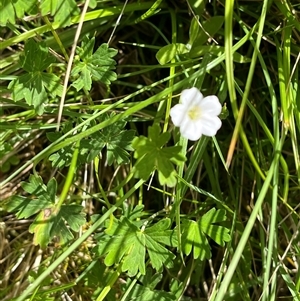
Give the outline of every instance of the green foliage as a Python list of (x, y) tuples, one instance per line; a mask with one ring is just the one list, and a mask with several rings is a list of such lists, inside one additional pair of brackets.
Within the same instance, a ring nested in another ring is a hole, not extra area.
[[(219, 31), (222, 26), (224, 22), (224, 16), (215, 16), (203, 22), (203, 25), (199, 26), (199, 18), (193, 18), (190, 26), (189, 35), (189, 40), (187, 44), (179, 43), (174, 43), (161, 47), (156, 54), (156, 58), (161, 65), (164, 65), (168, 63), (177, 56), (180, 55), (186, 59), (191, 58), (195, 58), (203, 56), (206, 54), (210, 54), (212, 55), (219, 56), (225, 51), (225, 47), (214, 45), (203, 45), (206, 41)], [(236, 52), (233, 55), (233, 61), (240, 63), (248, 63), (252, 60)]]
[[(80, 286), (83, 282), (84, 287), (86, 287), (89, 298), (89, 300), (96, 300), (97, 296), (105, 286), (105, 282), (102, 280), (110, 278), (113, 273), (113, 271), (108, 270), (106, 266), (99, 260), (96, 259), (88, 266), (84, 273), (84, 275), (81, 280), (79, 284)], [(118, 292), (117, 291), (113, 286), (106, 296), (106, 301), (115, 301), (116, 299), (115, 297)], [(93, 292), (92, 294), (90, 293)]]
[(42, 0), (40, 6), (41, 11), (42, 15), (47, 15), (49, 12), (53, 17), (54, 15), (54, 21), (58, 23), (62, 26), (66, 26), (70, 25), (71, 18), (73, 15), (77, 15), (79, 14), (79, 10), (77, 6), (77, 4), (75, 0), (66, 0), (62, 1), (58, 0)]
[[(52, 162), (52, 166), (60, 168), (68, 166), (71, 164), (72, 157), (74, 152), (74, 146), (73, 144), (65, 147), (52, 154), (49, 156), (49, 160)], [(49, 141), (54, 142), (58, 139), (64, 134), (71, 130), (72, 128), (72, 124), (71, 122), (67, 122), (62, 128), (63, 129), (59, 132), (51, 132), (46, 134)], [(81, 142), (79, 151), (78, 162), (80, 164), (84, 164), (86, 161), (87, 154), (88, 150), (86, 148), (82, 147), (82, 143)]]
[(25, 13), (29, 13), (34, 7), (35, 9), (36, 1), (37, 0), (16, 0), (18, 1), (10, 0), (1, 0), (0, 3), (0, 26), (4, 26), (8, 23), (15, 24), (16, 20), (16, 18), (23, 18), (25, 14)]
[[(141, 281), (142, 285), (138, 284), (136, 284), (127, 296), (127, 300), (132, 301), (150, 301), (154, 300), (165, 301), (175, 301), (176, 297), (173, 293), (160, 290), (155, 290), (156, 285), (162, 280), (163, 275), (160, 273), (156, 273), (152, 275), (152, 271), (148, 268), (145, 276), (141, 277), (140, 281)], [(126, 291), (128, 286), (128, 285), (123, 287), (123, 290)]]
[(176, 55), (179, 55), (187, 53), (189, 51), (185, 44), (179, 43), (175, 43), (177, 44), (170, 44), (163, 47), (157, 52), (156, 57), (159, 63), (162, 65), (169, 63)]
[(167, 185), (171, 187), (176, 185), (176, 172), (174, 168), (173, 164), (179, 164), (187, 159), (185, 157), (181, 152), (181, 146), (162, 147), (170, 140), (170, 132), (160, 133), (160, 129), (159, 125), (155, 124), (154, 126), (148, 128), (148, 137), (143, 136), (137, 137), (133, 140), (132, 145), (135, 150), (134, 157), (139, 160), (135, 163), (136, 176), (146, 181), (154, 170), (158, 170), (158, 175), (159, 181), (161, 185)]
[[(118, 121), (112, 125), (107, 127), (100, 131), (95, 133), (88, 139), (84, 140), (82, 144), (86, 149), (89, 153), (87, 157), (87, 162), (91, 162), (102, 150), (106, 146), (106, 157), (108, 165), (112, 165), (115, 161), (119, 165), (123, 163), (129, 163), (129, 155), (128, 151), (132, 151), (131, 143), (134, 137), (135, 131), (133, 130), (123, 130), (127, 122), (125, 121)], [(102, 121), (109, 119), (114, 115), (105, 114), (102, 119)]]
[(112, 48), (109, 48), (107, 44), (103, 44), (93, 53), (94, 46), (95, 42), (95, 38), (90, 38), (86, 36), (81, 43), (81, 47), (77, 47), (76, 51), (78, 56), (74, 62), (74, 66), (71, 75), (75, 80), (72, 85), (76, 88), (77, 92), (78, 91), (84, 88), (88, 91), (91, 89), (92, 80), (99, 81), (105, 84), (109, 84), (113, 81), (117, 79), (116, 72), (112, 71), (115, 67), (116, 62), (112, 58), (116, 55), (118, 51)]
[[(299, 71), (299, 0), (279, 1), (242, 1), (236, 6), (234, 1), (189, 0), (177, 2), (173, 8), (161, 0), (131, 1), (89, 1), (89, 10), (84, 13), (85, 0), (1, 0), (0, 5), (1, 56), (0, 61), (0, 196), (1, 228), (0, 300), (7, 301), (76, 299), (101, 301), (194, 300), (252, 300), (254, 295), (263, 301), (282, 299), (300, 300), (300, 271), (293, 273), (297, 265), (284, 259), (285, 254), (299, 256), (299, 240), (297, 236), (300, 174), (299, 144), (300, 114)], [(203, 137), (196, 143), (175, 137), (169, 110), (178, 101), (181, 91), (193, 86), (199, 88), (203, 95), (217, 95), (223, 105), (221, 115), (222, 127), (214, 138)], [(57, 101), (62, 95), (62, 85), (76, 32), (79, 38), (62, 106)], [(59, 128), (56, 123), (61, 110), (62, 114)], [(99, 169), (92, 163), (100, 159)], [(137, 127), (140, 137), (133, 136)], [(83, 213), (87, 213), (88, 223)]]
[[(75, 0), (67, 0), (63, 1), (55, 0), (41, 0), (39, 4), (39, 8), (43, 17), (49, 14), (54, 17), (54, 22), (58, 23), (62, 26), (66, 26), (70, 25), (71, 21), (71, 17), (79, 14), (79, 10), (77, 4)], [(0, 3), (0, 26), (5, 26), (8, 22), (12, 24), (16, 24), (16, 18), (23, 18), (26, 13), (36, 13), (38, 1), (34, 0), (2, 0)], [(95, 1), (90, 1), (92, 2), (90, 6), (95, 6)]]
[(43, 114), (45, 104), (49, 101), (49, 97), (53, 98), (62, 94), (62, 86), (60, 83), (60, 78), (52, 73), (42, 72), (46, 69), (53, 63), (55, 62), (55, 58), (48, 54), (48, 49), (43, 42), (36, 43), (34, 40), (30, 40), (25, 44), (24, 55), (20, 56), (20, 62), (22, 67), (26, 73), (16, 78), (9, 84), (8, 88), (12, 90), (12, 96), (15, 101), (25, 99), (28, 104), (33, 106), (39, 115)]
[(39, 245), (44, 249), (55, 236), (58, 240), (58, 244), (63, 245), (73, 238), (73, 235), (68, 227), (70, 227), (73, 231), (78, 232), (80, 227), (85, 223), (85, 218), (82, 212), (82, 206), (76, 205), (62, 205), (61, 209), (56, 206), (56, 200), (57, 182), (53, 177), (46, 186), (40, 176), (31, 175), (29, 178), (29, 182), (22, 182), (21, 185), (26, 192), (33, 197), (13, 196), (9, 201), (5, 209), (10, 212), (15, 212), (17, 217), (20, 219), (30, 217), (37, 214), (33, 222), (30, 226), (29, 231), (34, 234), (34, 244)]
[(183, 252), (187, 255), (189, 255), (193, 248), (193, 256), (195, 259), (199, 258), (200, 260), (209, 259), (211, 258), (210, 246), (208, 241), (206, 235), (213, 239), (218, 245), (224, 246), (226, 241), (227, 242), (231, 240), (230, 232), (227, 228), (222, 226), (214, 225), (216, 223), (224, 222), (226, 219), (226, 211), (222, 209), (217, 210), (213, 208), (206, 213), (197, 221), (189, 220), (183, 220), (182, 225), (182, 246)]
[(119, 220), (113, 219), (106, 223), (106, 227), (105, 234), (101, 234), (97, 239), (99, 244), (96, 250), (98, 256), (105, 255), (104, 263), (108, 266), (122, 262), (122, 270), (123, 272), (127, 271), (130, 276), (135, 276), (139, 271), (142, 275), (146, 273), (145, 260), (146, 262), (146, 252), (148, 253), (151, 264), (156, 270), (161, 270), (162, 266), (171, 267), (173, 264), (173, 260), (176, 256), (164, 246), (170, 246), (174, 247), (177, 245), (176, 236), (173, 230), (169, 230), (171, 223), (170, 219), (166, 218), (159, 221), (155, 224), (145, 229), (141, 228), (143, 220), (133, 221), (123, 215)]
[[(127, 122), (125, 121), (119, 121), (105, 128), (100, 131), (93, 134), (91, 136), (81, 140), (79, 148), (79, 155), (78, 160), (79, 164), (89, 163), (97, 157), (105, 147), (106, 150), (106, 159), (109, 166), (115, 163), (118, 165), (129, 163), (129, 157), (130, 159), (129, 151), (132, 151), (131, 143), (134, 137), (135, 131), (133, 130), (123, 130)], [(61, 168), (70, 165), (74, 151), (74, 145), (69, 145), (50, 155), (49, 160), (52, 161), (52, 166)], [(68, 122), (64, 126), (61, 132), (55, 132), (47, 133), (47, 137), (52, 143), (58, 139), (65, 133), (72, 129), (72, 123)], [(104, 114), (100, 120), (100, 122), (104, 121), (112, 117), (114, 114)]]
[(222, 16), (213, 16), (207, 20), (202, 23), (200, 27), (198, 22), (197, 21), (197, 26), (195, 23), (191, 22), (190, 35), (190, 39), (189, 44), (193, 46), (194, 47), (201, 45), (202, 45), (209, 40), (208, 39), (212, 37), (219, 31), (222, 26), (224, 22), (224, 17)]
[[(0, 145), (0, 159), (2, 162), (1, 166), (0, 164), (0, 169), (2, 173), (7, 172), (10, 170), (11, 166), (15, 166), (19, 164), (20, 160), (19, 157), (13, 154), (11, 156), (11, 150), (12, 152), (13, 148), (9, 143), (3, 143), (1, 144)], [(7, 159), (5, 159), (5, 156), (7, 156)]]

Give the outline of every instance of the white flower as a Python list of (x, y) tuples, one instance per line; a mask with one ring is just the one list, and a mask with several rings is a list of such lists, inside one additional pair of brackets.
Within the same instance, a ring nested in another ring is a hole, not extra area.
[(203, 97), (202, 93), (198, 89), (194, 87), (182, 91), (180, 99), (180, 103), (171, 108), (170, 113), (171, 118), (175, 126), (180, 127), (180, 132), (182, 136), (190, 140), (195, 141), (199, 139), (203, 135), (210, 136), (214, 136), (221, 127), (222, 123), (218, 116), (221, 113), (222, 107), (217, 96), (211, 95), (212, 96)]

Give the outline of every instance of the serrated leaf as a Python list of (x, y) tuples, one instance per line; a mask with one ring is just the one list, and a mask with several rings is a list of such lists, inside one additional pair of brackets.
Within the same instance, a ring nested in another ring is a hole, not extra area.
[(122, 270), (123, 272), (127, 271), (130, 276), (136, 275), (138, 271), (145, 275), (145, 259), (146, 251), (148, 252), (152, 266), (158, 270), (164, 265), (171, 267), (175, 256), (172, 252), (165, 248), (164, 245), (175, 245), (175, 241), (171, 237), (175, 236), (171, 230), (167, 230), (166, 227), (170, 225), (169, 221), (163, 223), (151, 229), (151, 227), (147, 228), (144, 232), (137, 227), (135, 223), (123, 216), (120, 220), (113, 219), (107, 224), (107, 228), (105, 232), (108, 236), (102, 235), (97, 238), (99, 242), (97, 249), (97, 253), (100, 255), (105, 255), (104, 263), (108, 266), (119, 264), (123, 259)]
[(146, 250), (145, 247), (145, 236), (140, 231), (136, 232), (136, 236), (132, 236), (130, 241), (126, 242), (127, 244), (131, 243), (131, 247), (128, 251), (134, 256), (125, 256), (124, 259), (122, 267), (122, 271), (128, 271), (128, 275), (131, 276), (135, 276), (139, 270), (141, 274), (145, 274), (145, 265), (144, 263)]
[(73, 15), (77, 15), (79, 14), (79, 10), (78, 8), (75, 0), (66, 0), (62, 1), (58, 0), (41, 0), (40, 8), (43, 16), (48, 14), (49, 12), (53, 17), (54, 15), (54, 21), (59, 23), (61, 27), (62, 26), (66, 26), (70, 25), (71, 18)]
[(69, 229), (69, 228), (77, 232), (81, 226), (85, 223), (85, 216), (82, 210), (82, 206), (76, 205), (64, 205), (60, 208), (57, 208), (56, 203), (56, 198), (57, 182), (53, 177), (46, 186), (40, 177), (31, 175), (28, 182), (22, 182), (21, 186), (35, 198), (29, 198), (18, 196), (13, 196), (6, 206), (8, 212), (16, 212), (16, 216), (19, 218), (26, 218), (38, 213), (35, 219), (29, 228), (29, 231), (34, 234), (34, 244), (45, 248), (50, 241), (55, 237), (57, 237), (57, 244), (64, 244), (69, 240), (73, 238), (73, 235)]
[[(74, 145), (69, 145), (65, 147), (50, 155), (49, 159), (52, 163), (52, 166), (55, 167), (61, 168), (67, 166), (69, 166), (71, 163), (74, 151)], [(64, 125), (64, 126), (61, 132), (59, 133), (55, 132), (49, 133), (46, 134), (48, 139), (52, 142), (54, 142), (58, 139), (64, 134), (71, 130), (73, 125), (69, 122)], [(87, 151), (83, 145), (84, 144), (81, 140), (79, 147), (79, 149), (78, 164), (82, 164), (86, 162), (87, 152), (86, 154)]]
[(72, 205), (63, 205), (60, 210), (60, 213), (62, 217), (68, 224), (73, 231), (77, 232), (79, 231), (81, 226), (86, 222), (85, 218), (85, 214), (82, 212), (83, 208), (81, 205), (76, 205), (70, 204)]
[[(101, 239), (98, 251), (100, 255), (106, 254), (104, 262), (107, 266), (111, 266), (115, 263), (119, 263), (123, 257), (124, 259), (124, 263), (126, 262), (125, 266), (122, 264), (122, 271), (128, 271), (129, 275), (134, 276), (139, 270), (142, 274), (145, 273), (145, 249), (143, 240), (141, 237), (141, 233), (139, 229), (130, 221), (126, 218), (123, 218), (119, 221), (114, 221), (114, 225), (109, 227), (105, 232), (113, 238), (109, 239)], [(131, 264), (132, 258), (136, 259), (134, 263), (135, 264)]]
[(73, 230), (77, 232), (79, 229), (85, 222), (84, 214), (82, 212), (82, 206), (74, 205), (64, 205), (59, 209), (54, 206), (44, 209), (40, 213), (31, 225), (29, 231), (34, 234), (34, 244), (37, 245), (39, 244), (42, 248), (46, 247), (49, 242), (55, 237), (57, 238), (57, 244), (63, 245), (73, 238), (73, 235), (69, 229), (68, 226)]
[(168, 218), (164, 218), (166, 219), (162, 219), (155, 224), (145, 229), (145, 234), (146, 234), (152, 237), (155, 237), (155, 240), (160, 243), (173, 247), (177, 247), (177, 236), (174, 230), (167, 230), (169, 229), (171, 225), (171, 220)]
[(54, 220), (52, 216), (53, 206), (50, 207), (42, 210), (38, 215), (30, 226), (29, 228), (29, 232), (34, 234), (33, 241), (34, 245), (40, 245), (41, 248), (46, 248), (48, 244), (51, 240), (52, 238), (51, 234), (51, 230), (54, 224)]
[(26, 192), (30, 194), (38, 197), (44, 194), (46, 190), (46, 185), (44, 185), (42, 178), (39, 176), (30, 175), (29, 178), (29, 182), (21, 182), (21, 186)]
[(6, 210), (9, 212), (15, 212), (17, 217), (17, 218), (21, 219), (23, 218), (27, 218), (37, 213), (44, 208), (51, 205), (51, 201), (48, 200), (44, 198), (38, 201), (33, 199), (28, 198), (21, 196), (12, 196), (6, 206)]
[(117, 55), (118, 51), (117, 50), (113, 48), (109, 48), (108, 44), (104, 43), (99, 47), (93, 55), (93, 59), (96, 65), (103, 66), (114, 66), (116, 63), (114, 59), (112, 59), (113, 57)]
[(201, 260), (207, 259), (211, 258), (211, 254), (210, 247), (208, 241), (203, 233), (200, 228), (198, 223), (194, 221), (191, 221), (187, 220), (183, 222), (182, 229), (182, 248), (183, 252), (187, 255), (189, 255), (193, 248), (193, 256), (196, 260), (198, 258)]
[(229, 242), (231, 239), (229, 229), (226, 228), (221, 226), (213, 225), (213, 223), (221, 222), (226, 220), (226, 211), (223, 209), (215, 210), (217, 209), (213, 208), (207, 212), (200, 220), (200, 227), (204, 233), (205, 233), (209, 236), (217, 243), (222, 246), (224, 246), (225, 242)]
[(19, 18), (23, 18), (25, 14), (25, 12), (29, 13), (35, 6), (37, 1), (33, 0), (20, 0), (16, 1), (12, 0), (1, 0), (0, 3), (0, 26), (5, 26), (8, 22), (12, 24), (15, 24), (16, 17)]
[(218, 210), (213, 208), (207, 212), (199, 221), (185, 220), (182, 225), (182, 246), (183, 252), (187, 255), (189, 255), (193, 248), (193, 255), (195, 259), (198, 258), (202, 260), (211, 258), (211, 253), (209, 243), (206, 237), (206, 235), (210, 236), (215, 242), (222, 246), (231, 239), (228, 228), (222, 226), (214, 225), (214, 223), (222, 222), (226, 220), (226, 211), (222, 209)]
[(43, 71), (51, 65), (55, 60), (52, 56), (48, 54), (48, 49), (43, 42), (37, 43), (32, 40), (30, 40), (25, 44), (24, 55), (20, 57), (20, 61), (23, 68), (27, 73), (20, 76), (10, 82), (8, 88), (12, 90), (12, 96), (15, 101), (25, 99), (28, 104), (33, 106), (39, 115), (43, 114), (45, 104), (48, 102), (49, 98), (47, 92), (49, 92), (52, 98), (56, 96), (60, 96), (62, 92), (62, 86), (60, 83), (60, 78), (53, 74), (49, 74)]
[[(104, 147), (106, 147), (107, 161), (108, 165), (112, 165), (115, 161), (119, 165), (125, 163), (129, 163), (129, 155), (128, 151), (132, 151), (131, 143), (133, 139), (135, 134), (135, 130), (123, 130), (126, 124), (126, 121), (119, 121), (105, 128), (101, 131), (93, 135), (90, 140), (82, 142), (88, 153), (87, 162), (91, 162), (101, 152)], [(112, 115), (104, 115), (104, 120), (111, 118)]]
[(42, 71), (49, 67), (50, 65), (56, 61), (56, 59), (52, 56), (48, 54), (48, 48), (44, 42), (41, 42), (37, 43), (32, 39), (31, 39), (26, 42), (24, 49), (24, 55), (20, 56), (20, 62), (24, 70), (28, 72), (28, 73), (38, 71)]
[(77, 91), (81, 90), (83, 88), (89, 91), (91, 88), (92, 80), (100, 81), (106, 84), (110, 84), (112, 80), (113, 81), (117, 79), (116, 72), (112, 71), (115, 67), (116, 62), (113, 58), (117, 53), (117, 49), (109, 48), (107, 44), (102, 44), (92, 55), (92, 50), (94, 46), (95, 42), (95, 38), (90, 39), (87, 37), (85, 37), (82, 42), (81, 47), (77, 47), (77, 53), (80, 60), (75, 60), (73, 69), (71, 75), (76, 79), (73, 84)]
[(49, 159), (52, 163), (53, 168), (54, 167), (61, 168), (67, 166), (68, 166), (71, 164), (72, 156), (72, 147), (71, 147), (68, 146), (63, 149), (62, 149), (58, 152), (51, 155), (50, 155)]
[(157, 242), (153, 237), (149, 236), (148, 236), (146, 240), (146, 245), (147, 249), (150, 259), (152, 267), (158, 271), (165, 265), (166, 267), (171, 268), (173, 265), (173, 260), (174, 260), (176, 256), (170, 251)]
[(160, 126), (156, 124), (148, 129), (149, 137), (141, 136), (134, 139), (131, 146), (135, 149), (134, 157), (139, 160), (135, 163), (136, 176), (146, 181), (154, 170), (158, 170), (159, 180), (161, 185), (165, 184), (172, 187), (176, 184), (176, 172), (173, 164), (185, 161), (185, 156), (181, 152), (181, 146), (164, 147), (166, 148), (161, 147), (170, 139), (170, 133), (166, 132), (164, 133), (160, 133)]

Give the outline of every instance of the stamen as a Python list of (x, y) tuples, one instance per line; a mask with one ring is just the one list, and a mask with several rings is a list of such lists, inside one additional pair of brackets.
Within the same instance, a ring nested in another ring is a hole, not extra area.
[(201, 109), (197, 106), (195, 106), (188, 111), (188, 116), (189, 116), (191, 120), (199, 120), (197, 119), (201, 118)]

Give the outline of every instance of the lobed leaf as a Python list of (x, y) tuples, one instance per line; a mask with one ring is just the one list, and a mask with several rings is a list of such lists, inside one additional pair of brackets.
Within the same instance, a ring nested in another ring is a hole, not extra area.
[(160, 133), (160, 126), (156, 124), (149, 128), (149, 137), (141, 136), (133, 139), (132, 146), (135, 150), (134, 157), (138, 160), (135, 166), (135, 175), (140, 178), (146, 181), (154, 170), (158, 170), (159, 180), (161, 185), (165, 184), (172, 187), (176, 184), (176, 172), (173, 165), (186, 160), (185, 156), (181, 152), (181, 147), (179, 146), (167, 147), (163, 148), (163, 145), (170, 139), (170, 135), (168, 132)]
[(44, 72), (43, 71), (56, 61), (54, 57), (48, 54), (48, 48), (46, 47), (44, 42), (37, 43), (33, 40), (30, 40), (25, 44), (24, 55), (20, 56), (20, 61), (22, 66), (26, 73), (11, 81), (8, 88), (12, 90), (12, 96), (15, 101), (25, 99), (28, 104), (33, 106), (39, 115), (43, 115), (45, 104), (49, 101), (48, 92), (51, 96), (51, 99), (62, 94), (62, 86), (60, 83), (60, 78), (55, 75)]
[(78, 15), (79, 14), (79, 10), (77, 6), (77, 4), (75, 0), (66, 0), (62, 1), (58, 0), (42, 0), (40, 6), (41, 11), (42, 15), (47, 15), (49, 12), (53, 17), (54, 15), (54, 21), (59, 23), (61, 27), (62, 26), (66, 26), (70, 25), (71, 21), (71, 17), (74, 15)]
[(76, 79), (72, 84), (76, 89), (78, 91), (85, 88), (88, 92), (91, 88), (92, 80), (100, 81), (105, 84), (109, 84), (113, 81), (117, 79), (116, 72), (112, 71), (115, 67), (116, 62), (112, 58), (117, 54), (117, 50), (111, 48), (106, 44), (102, 44), (92, 55), (92, 51), (95, 43), (95, 38), (90, 39), (86, 36), (81, 43), (81, 47), (77, 47), (77, 52), (79, 60), (78, 59), (74, 62), (74, 66), (71, 75)]
[(199, 221), (188, 220), (184, 220), (182, 224), (182, 244), (183, 252), (187, 255), (189, 255), (193, 249), (193, 255), (195, 259), (198, 258), (202, 260), (211, 258), (210, 246), (206, 236), (207, 235), (213, 239), (217, 243), (221, 246), (224, 246), (226, 241), (227, 243), (231, 238), (229, 230), (225, 227), (217, 225), (214, 225), (214, 223), (222, 222), (226, 220), (226, 211), (222, 209), (217, 210), (213, 208), (202, 216)]
[(105, 255), (104, 263), (108, 266), (115, 264), (119, 264), (123, 259), (122, 270), (123, 272), (128, 271), (129, 276), (135, 276), (139, 271), (142, 275), (146, 273), (145, 264), (146, 251), (148, 253), (152, 265), (156, 270), (160, 270), (164, 264), (168, 267), (172, 267), (175, 255), (163, 245), (176, 246), (177, 242), (172, 230), (167, 230), (170, 225), (170, 220), (168, 219), (161, 221), (151, 227), (145, 229), (145, 231), (141, 231), (137, 225), (140, 225), (140, 222), (134, 222), (123, 216), (120, 220), (113, 218), (106, 224), (107, 228), (105, 231), (106, 235), (104, 233), (98, 237), (99, 244), (96, 250), (98, 255)]
[[(87, 162), (91, 162), (101, 152), (104, 147), (106, 147), (107, 161), (108, 165), (112, 165), (115, 161), (119, 165), (125, 163), (125, 164), (129, 163), (129, 151), (133, 150), (131, 143), (133, 139), (135, 134), (135, 130), (123, 130), (126, 124), (126, 121), (119, 121), (110, 126), (106, 127), (101, 131), (93, 134), (90, 140), (84, 140), (83, 144), (87, 152), (89, 153), (87, 157)], [(113, 115), (104, 115), (104, 120), (109, 118)]]
[(0, 3), (0, 26), (4, 26), (8, 23), (15, 24), (16, 18), (23, 18), (25, 14), (25, 13), (29, 13), (34, 7), (35, 9), (36, 1), (34, 0), (20, 0), (16, 1), (12, 0), (1, 0)]
[(57, 239), (57, 243), (63, 245), (73, 238), (73, 234), (71, 233), (70, 229), (77, 232), (84, 223), (86, 222), (85, 215), (82, 211), (82, 206), (76, 205), (62, 205), (61, 209), (56, 206), (56, 201), (57, 183), (55, 178), (50, 179), (47, 185), (44, 184), (41, 177), (39, 176), (30, 175), (29, 182), (22, 182), (21, 185), (23, 189), (35, 198), (24, 197), (20, 196), (13, 196), (7, 204), (6, 209), (10, 212), (15, 212), (18, 218), (27, 218), (35, 214), (38, 214), (33, 222), (29, 227), (29, 231), (34, 234), (33, 240), (35, 245), (39, 245), (44, 249), (55, 236)]

